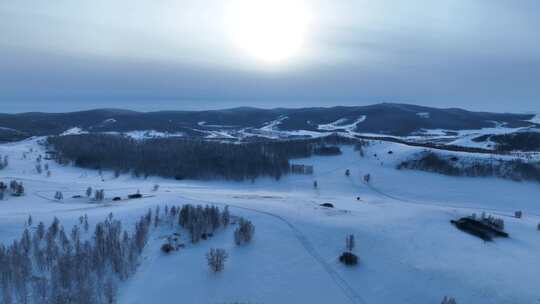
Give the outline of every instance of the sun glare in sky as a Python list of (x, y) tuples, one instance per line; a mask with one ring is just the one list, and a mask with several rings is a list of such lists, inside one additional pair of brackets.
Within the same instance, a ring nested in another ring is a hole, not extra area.
[(311, 15), (308, 7), (305, 2), (297, 0), (232, 0), (226, 15), (227, 30), (235, 46), (246, 54), (265, 64), (281, 64), (301, 55), (306, 42)]

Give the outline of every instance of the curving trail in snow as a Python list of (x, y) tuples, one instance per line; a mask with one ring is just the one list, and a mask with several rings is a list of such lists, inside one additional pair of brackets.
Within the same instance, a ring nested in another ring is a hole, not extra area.
[(196, 202), (205, 204), (222, 205), (227, 205), (231, 207), (248, 211), (254, 212), (275, 218), (287, 225), (293, 232), (296, 238), (302, 246), (323, 268), (342, 291), (345, 296), (353, 303), (360, 304), (365, 304), (367, 303), (338, 272), (334, 270), (330, 264), (322, 257), (304, 234), (293, 224), (283, 216), (259, 209), (232, 204), (221, 203), (210, 201), (192, 198), (183, 195), (180, 197)]

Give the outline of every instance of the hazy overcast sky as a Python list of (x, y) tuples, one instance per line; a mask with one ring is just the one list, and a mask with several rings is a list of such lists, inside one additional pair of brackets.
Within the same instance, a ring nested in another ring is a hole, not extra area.
[[(232, 43), (225, 14), (233, 0), (5, 0), (0, 2), (0, 112), (45, 111), (66, 111), (103, 107), (141, 110), (226, 108), (235, 106), (282, 107), (361, 105), (382, 102), (400, 102), (442, 107), (463, 107), (468, 109), (517, 112), (540, 111), (540, 0), (305, 0), (303, 4), (310, 16), (301, 53), (286, 62), (270, 66), (257, 61)], [(280, 15), (275, 15), (276, 25), (280, 24)]]

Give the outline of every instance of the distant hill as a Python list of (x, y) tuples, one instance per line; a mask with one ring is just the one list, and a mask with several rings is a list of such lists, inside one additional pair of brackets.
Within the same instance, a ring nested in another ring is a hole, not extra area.
[(535, 114), (506, 114), (482, 112), (473, 112), (460, 109), (443, 109), (404, 104), (383, 103), (366, 106), (354, 106), (344, 107), (288, 109), (284, 108), (272, 109), (262, 109), (245, 107), (222, 110), (200, 111), (174, 111), (140, 112), (118, 109), (99, 109), (86, 111), (63, 113), (40, 113), (0, 114), (0, 140), (5, 141), (17, 140), (32, 136), (59, 135), (69, 130), (89, 133), (112, 132), (122, 133), (152, 131), (150, 134), (166, 136), (170, 134), (187, 137), (240, 139), (265, 138), (312, 137), (327, 133), (338, 132), (353, 134), (372, 134), (402, 136), (409, 136), (419, 134), (428, 130), (443, 130), (449, 134), (453, 131), (471, 130), (501, 126), (508, 128), (539, 126), (535, 121)]

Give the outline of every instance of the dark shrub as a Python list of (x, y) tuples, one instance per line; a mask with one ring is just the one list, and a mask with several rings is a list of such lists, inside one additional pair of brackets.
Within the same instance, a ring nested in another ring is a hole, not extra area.
[(330, 203), (324, 203), (319, 205), (322, 207), (330, 208), (334, 208), (334, 205)]
[(358, 262), (358, 257), (354, 254), (350, 252), (344, 252), (339, 258), (340, 262), (346, 265), (351, 266), (356, 265)]
[(132, 194), (128, 195), (128, 198), (131, 199), (137, 199), (142, 198), (142, 194), (138, 193), (134, 194)]
[(161, 246), (161, 251), (167, 254), (171, 252), (172, 251), (174, 251), (174, 248), (171, 244), (167, 243), (166, 243)]
[(119, 197), (115, 197), (111, 200), (115, 201), (119, 201), (122, 199)]

